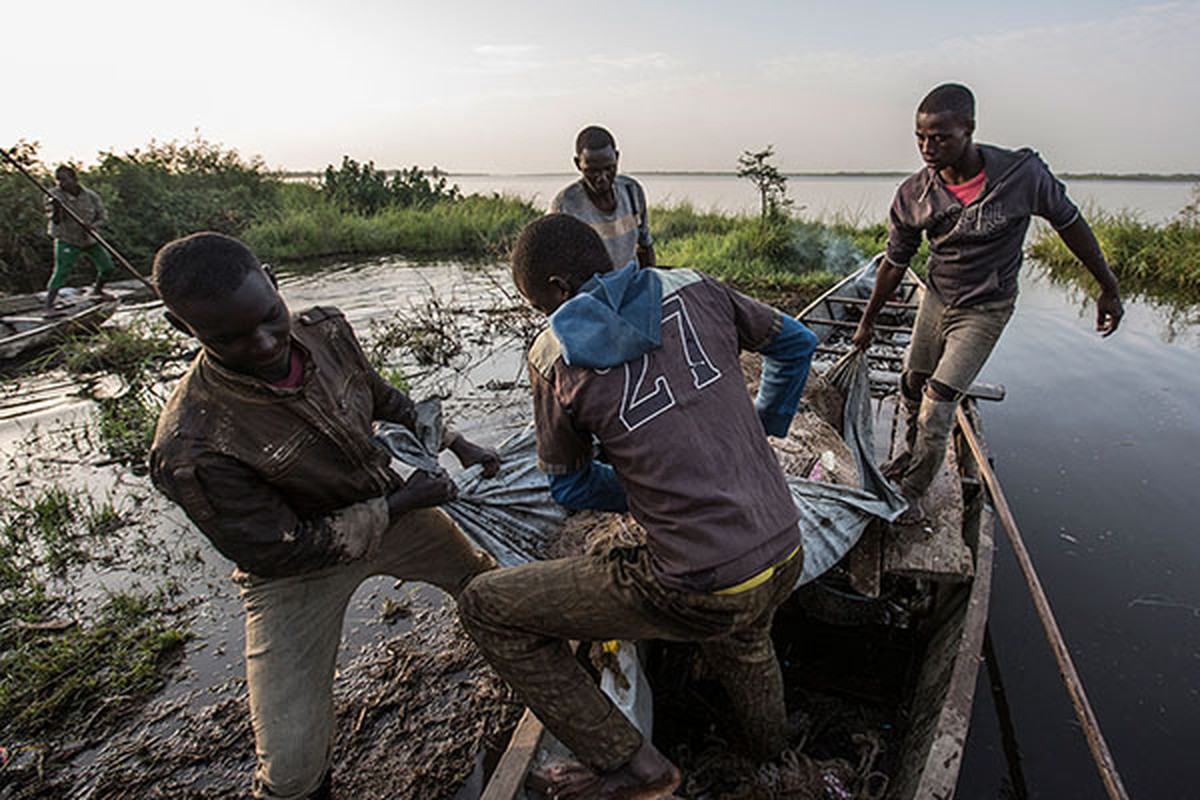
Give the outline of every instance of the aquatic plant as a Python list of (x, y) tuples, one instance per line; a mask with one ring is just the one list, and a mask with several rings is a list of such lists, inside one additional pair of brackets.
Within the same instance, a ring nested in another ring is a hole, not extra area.
[(138, 698), (157, 691), (163, 685), (168, 668), (178, 659), (188, 634), (167, 624), (163, 616), (166, 596), (161, 592), (154, 594), (112, 594), (91, 622), (63, 627), (32, 624), (9, 626), (0, 637), (0, 732), (6, 738), (35, 735), (69, 720), (78, 720), (86, 730), (102, 716), (111, 715)]
[[(1147, 223), (1132, 211), (1108, 212), (1088, 208), (1085, 214), (1111, 267), (1120, 280), (1124, 292), (1148, 296), (1154, 300), (1188, 304), (1200, 302), (1200, 185), (1193, 190), (1193, 201), (1179, 212), (1175, 218), (1163, 224)], [(1029, 247), (1029, 253), (1054, 273), (1084, 272), (1079, 263), (1053, 231), (1039, 226)]]
[(151, 386), (135, 381), (123, 392), (114, 396), (93, 396), (98, 408), (97, 417), (97, 429), (100, 439), (112, 460), (127, 465), (136, 474), (145, 474), (148, 470), (148, 457), (158, 419), (163, 402)]
[(381, 374), (391, 366), (391, 362), (401, 353), (407, 353), (421, 366), (450, 366), (453, 359), (463, 352), (463, 333), (457, 319), (458, 311), (432, 292), (423, 302), (393, 312), (387, 319), (371, 321), (369, 326), (367, 358)]
[(100, 372), (107, 372), (119, 375), (131, 382), (137, 382), (159, 369), (164, 361), (184, 357), (190, 353), (191, 345), (179, 334), (164, 324), (140, 319), (126, 326), (107, 325), (93, 334), (85, 336), (78, 335), (70, 336), (44, 359), (49, 363), (59, 363), (73, 375), (82, 376)]

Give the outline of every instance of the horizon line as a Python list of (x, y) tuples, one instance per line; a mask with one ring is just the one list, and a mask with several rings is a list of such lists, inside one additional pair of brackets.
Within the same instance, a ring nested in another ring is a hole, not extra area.
[[(1200, 183), (1200, 173), (1175, 172), (1171, 173), (1147, 172), (1107, 172), (1089, 171), (1075, 172), (1063, 171), (1054, 174), (1065, 180), (1090, 180)], [(565, 171), (522, 171), (506, 172), (450, 171), (434, 167), (424, 171), (429, 175), (451, 178), (470, 178), (505, 177), (528, 178), (571, 177), (578, 173)], [(793, 171), (780, 173), (788, 178), (899, 178), (911, 175), (915, 171), (891, 170), (835, 170), (831, 171)], [(636, 170), (620, 173), (633, 176), (690, 177), (737, 177), (737, 172), (730, 170)], [(279, 170), (282, 177), (320, 177), (325, 169), (293, 170)], [(383, 168), (384, 173), (393, 173), (405, 168)]]

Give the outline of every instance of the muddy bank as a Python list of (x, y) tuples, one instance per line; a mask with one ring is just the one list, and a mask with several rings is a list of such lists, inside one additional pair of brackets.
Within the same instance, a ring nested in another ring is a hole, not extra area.
[[(410, 630), (364, 649), (340, 670), (335, 685), (337, 732), (334, 753), (334, 788), (338, 796), (361, 798), (420, 797), (452, 797), (473, 771), (477, 754), (501, 746), (523, 709), (503, 683), (485, 666), (448, 607), (422, 605), (412, 613)], [(144, 798), (227, 798), (247, 795), (254, 766), (254, 748), (244, 681), (237, 679), (172, 699), (150, 703), (94, 744), (85, 762), (57, 767), (33, 757), (20, 758), (5, 770), (6, 782), (0, 796), (13, 799), (79, 797)]]

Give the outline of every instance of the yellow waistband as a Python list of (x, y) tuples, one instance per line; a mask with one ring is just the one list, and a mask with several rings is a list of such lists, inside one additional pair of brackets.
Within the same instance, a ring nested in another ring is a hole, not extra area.
[(735, 595), (756, 588), (771, 579), (777, 571), (789, 562), (801, 549), (799, 544), (786, 558), (751, 577), (735, 585), (713, 592), (714, 595)]

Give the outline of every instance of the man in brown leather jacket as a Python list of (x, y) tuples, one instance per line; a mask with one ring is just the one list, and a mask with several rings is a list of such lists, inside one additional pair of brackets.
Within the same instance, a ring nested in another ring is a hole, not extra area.
[[(495, 565), (489, 556), (476, 550), (437, 505), (455, 497), (454, 483), (443, 473), (414, 472), (405, 481), (372, 436), (375, 419), (413, 425), (415, 407), (406, 395), (387, 384), (368, 363), (349, 324), (335, 308), (316, 307), (292, 316), (277, 289), (273, 277), (241, 242), (217, 233), (199, 233), (167, 244), (155, 257), (154, 278), (174, 326), (202, 342), (202, 351), (167, 402), (160, 417), (151, 454), (151, 478), (231, 561), (246, 610), (246, 671), (258, 761), (254, 784), (256, 798), (328, 796), (333, 726), (332, 683), (345, 608), (359, 583), (376, 573), (431, 583), (456, 596), (476, 574)], [(499, 467), (496, 453), (449, 433), (443, 443), (466, 465), (481, 463), (488, 475)]]

